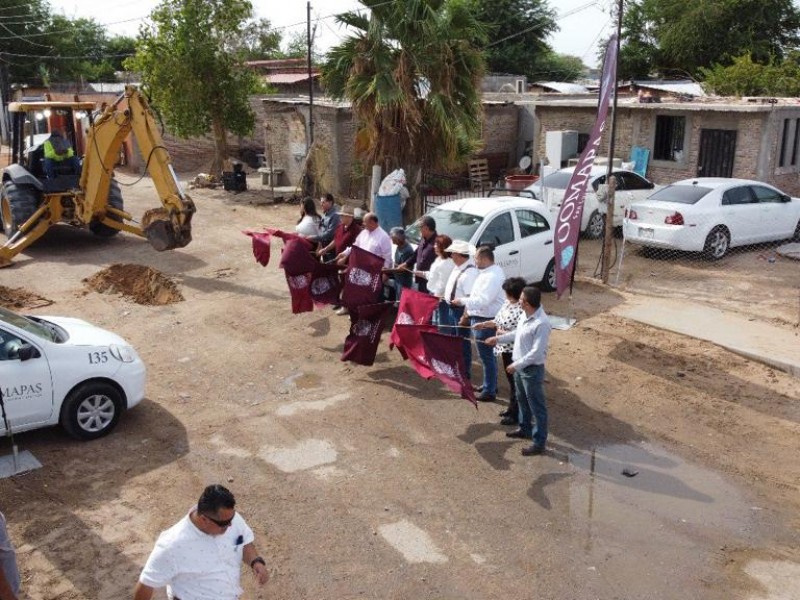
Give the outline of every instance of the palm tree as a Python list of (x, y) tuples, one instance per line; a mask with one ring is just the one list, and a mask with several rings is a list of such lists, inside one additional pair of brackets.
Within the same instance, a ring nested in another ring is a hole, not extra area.
[[(468, 0), (359, 0), (371, 13), (352, 11), (338, 15), (336, 19), (356, 32), (330, 51), (322, 68), (323, 83), (329, 96), (350, 101), (357, 126), (355, 148), (357, 156), (368, 164), (391, 164), (405, 168), (409, 181), (418, 180), (422, 169), (452, 169), (460, 166), (480, 147), (482, 115), (480, 80), (484, 71), (484, 57), (479, 45), (485, 42), (484, 28), (474, 17)], [(419, 200), (414, 202), (412, 191), (411, 216), (421, 214)]]

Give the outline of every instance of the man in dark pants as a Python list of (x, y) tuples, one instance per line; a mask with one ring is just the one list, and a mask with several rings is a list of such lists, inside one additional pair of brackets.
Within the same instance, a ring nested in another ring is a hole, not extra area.
[[(524, 313), (520, 318), (515, 332), (506, 332), (501, 335), (487, 339), (486, 344), (493, 346), (498, 343), (514, 343), (512, 362), (507, 368), (507, 372), (515, 374), (515, 384), (519, 407), (519, 429), (506, 433), (507, 437), (524, 439), (532, 438), (533, 445), (522, 450), (524, 456), (540, 455), (544, 453), (548, 432), (548, 416), (543, 386), (545, 371), (545, 363), (551, 329), (550, 322), (541, 305), (541, 292), (535, 287), (525, 287), (519, 301)], [(535, 418), (535, 429), (531, 424)]]
[[(406, 265), (418, 271), (429, 271), (436, 257), (435, 248), (435, 242), (437, 235), (435, 220), (429, 216), (423, 216), (420, 221), (420, 240), (416, 250), (416, 254), (413, 261)], [(417, 276), (415, 280), (418, 290), (427, 294), (427, 279)]]
[[(318, 249), (327, 248), (334, 240), (335, 233), (341, 222), (339, 213), (334, 202), (334, 196), (327, 192), (321, 199), (321, 208), (323, 214), (319, 224), (319, 236), (308, 236), (309, 241), (318, 243)], [(330, 251), (320, 255), (325, 262), (333, 259), (335, 255)]]
[(483, 383), (480, 394), (476, 397), (478, 401), (492, 402), (496, 401), (497, 381), (497, 364), (493, 349), (484, 343), (486, 339), (494, 336), (496, 330), (492, 328), (474, 328), (479, 324), (493, 319), (505, 301), (505, 295), (502, 286), (506, 278), (502, 268), (494, 264), (494, 254), (492, 249), (487, 246), (482, 246), (476, 250), (475, 261), (478, 273), (469, 297), (457, 298), (450, 303), (465, 308), (462, 325), (468, 324), (474, 331), (478, 354), (483, 368)]

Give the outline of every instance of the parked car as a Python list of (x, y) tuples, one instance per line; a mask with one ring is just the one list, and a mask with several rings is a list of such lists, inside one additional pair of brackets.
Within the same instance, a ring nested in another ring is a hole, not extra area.
[(773, 186), (758, 181), (722, 178), (696, 178), (679, 181), (660, 190), (644, 201), (631, 204), (624, 219), (624, 236), (629, 241), (646, 247), (701, 252), (711, 259), (719, 259), (725, 256), (731, 247), (762, 242), (777, 241), (789, 238), (800, 239), (800, 199), (791, 197)]
[[(605, 225), (606, 203), (605, 186), (608, 166), (593, 166), (591, 170), (585, 198), (581, 226), (581, 231), (587, 239), (596, 239), (602, 237)], [(634, 172), (615, 168), (613, 174), (617, 179), (617, 186), (615, 196), (614, 227), (621, 227), (625, 208), (635, 201), (643, 200), (660, 187)], [(542, 200), (556, 218), (563, 201), (567, 187), (574, 171), (574, 167), (569, 167), (549, 174), (525, 189), (531, 191), (536, 199)]]
[[(426, 213), (436, 221), (437, 232), (448, 236), (454, 240), (465, 240), (475, 247), (486, 245), (493, 246), (496, 264), (502, 267), (507, 277), (521, 277), (532, 283), (539, 283), (544, 291), (552, 291), (555, 287), (555, 270), (553, 236), (554, 217), (542, 202), (529, 198), (510, 196), (491, 196), (489, 197), (460, 199), (439, 205)], [(414, 244), (418, 244), (420, 237), (418, 221), (406, 229), (408, 239)]]
[[(114, 428), (123, 412), (139, 403), (144, 395), (146, 372), (145, 366), (133, 348), (121, 337), (76, 318), (23, 316), (0, 307), (0, 386), (10, 427), (14, 433), (59, 424), (73, 437), (86, 440), (102, 437)], [(0, 418), (0, 433), (5, 433), (5, 423)]]

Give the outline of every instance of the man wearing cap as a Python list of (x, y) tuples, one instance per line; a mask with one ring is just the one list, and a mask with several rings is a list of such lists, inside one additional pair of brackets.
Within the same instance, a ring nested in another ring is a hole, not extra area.
[(373, 213), (366, 213), (363, 220), (364, 224), (364, 229), (359, 233), (351, 247), (347, 248), (336, 257), (337, 262), (341, 265), (345, 265), (349, 256), (350, 252), (352, 246), (357, 246), (384, 259), (384, 268), (391, 268), (393, 260), (392, 253), (392, 243), (390, 237), (380, 226), (378, 216)]
[(234, 494), (219, 484), (206, 487), (197, 504), (183, 519), (160, 535), (134, 590), (134, 600), (151, 600), (156, 588), (167, 587), (167, 595), (172, 600), (237, 600), (243, 592), (240, 583), (242, 562), (251, 569), (259, 585), (265, 584), (270, 576), (264, 560), (258, 555), (252, 530), (235, 510)]
[[(476, 250), (475, 265), (479, 271), (469, 296), (454, 298), (451, 303), (465, 308), (465, 316), (469, 316), (469, 324), (472, 328), (479, 323), (492, 320), (505, 302), (505, 294), (502, 287), (506, 277), (502, 268), (494, 264), (494, 252), (489, 246), (481, 246)], [(478, 352), (483, 368), (483, 384), (481, 392), (477, 399), (481, 401), (492, 402), (496, 400), (497, 382), (497, 363), (492, 347), (484, 343), (485, 340), (494, 336), (496, 332), (495, 328), (475, 329), (475, 338)]]
[(440, 315), (440, 331), (445, 334), (452, 335), (457, 335), (464, 338), (464, 353), (466, 374), (470, 379), (472, 356), (469, 327), (460, 325), (461, 319), (464, 313), (464, 307), (453, 303), (456, 298), (464, 298), (469, 296), (479, 272), (470, 256), (470, 246), (466, 241), (456, 240), (444, 250), (450, 253), (455, 266), (449, 276), (445, 287), (443, 300), (446, 304), (446, 308)]
[(394, 268), (390, 270), (387, 274), (391, 280), (392, 286), (395, 292), (395, 300), (399, 300), (401, 292), (403, 288), (411, 288), (413, 285), (413, 276), (411, 272), (402, 268), (409, 260), (413, 261), (415, 254), (415, 250), (407, 240), (405, 230), (401, 227), (393, 227), (390, 231), (390, 236), (393, 243), (396, 247), (394, 254)]
[(68, 140), (64, 137), (63, 132), (56, 127), (44, 143), (44, 158), (43, 165), (46, 177), (53, 180), (56, 176), (56, 166), (62, 164), (69, 164), (71, 168), (72, 173), (80, 173), (80, 161), (74, 154), (74, 152)]

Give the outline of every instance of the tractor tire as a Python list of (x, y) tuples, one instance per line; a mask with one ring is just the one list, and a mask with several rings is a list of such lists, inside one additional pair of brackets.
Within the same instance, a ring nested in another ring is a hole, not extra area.
[[(110, 185), (107, 203), (112, 207), (119, 210), (124, 210), (122, 194), (118, 182), (112, 178)], [(120, 230), (108, 226), (98, 221), (94, 221), (90, 223), (89, 228), (96, 236), (107, 238), (112, 237), (118, 234)], [(121, 222), (121, 218), (115, 215), (109, 215), (110, 219)]]
[(29, 185), (17, 185), (10, 181), (5, 181), (0, 194), (0, 214), (2, 218), (3, 231), (7, 238), (11, 238), (26, 221), (34, 214), (38, 207), (40, 198), (35, 188)]

